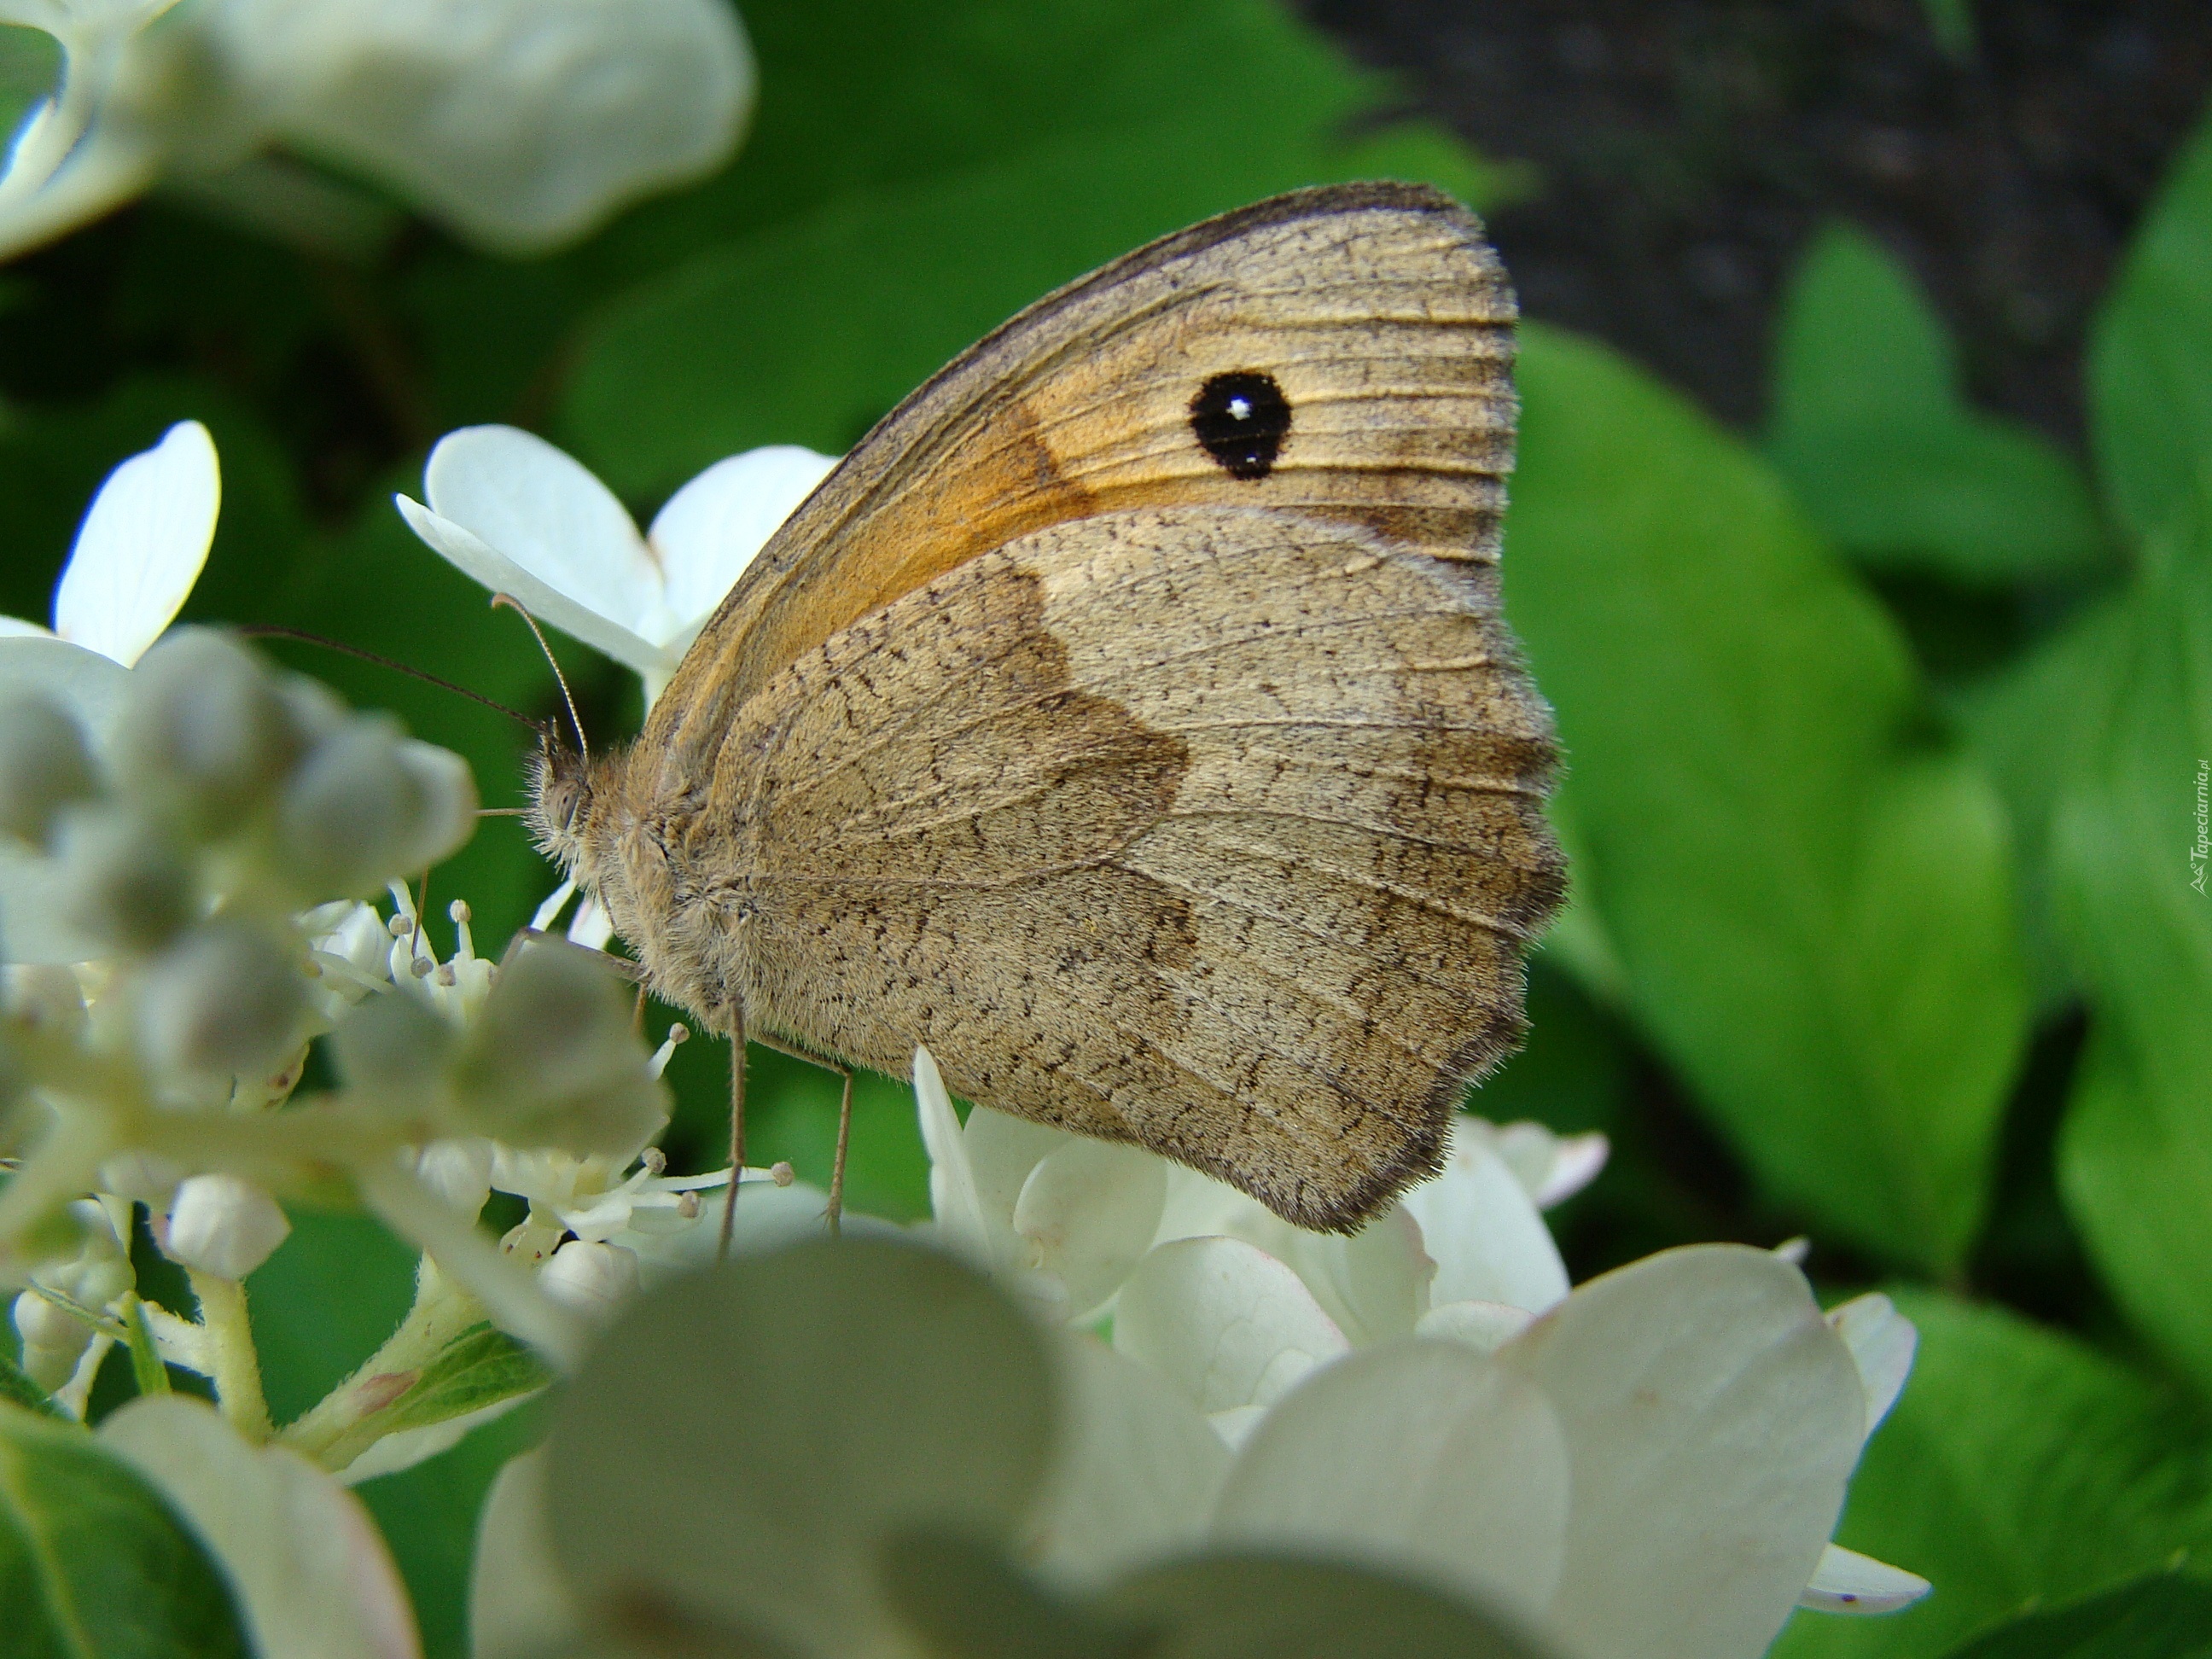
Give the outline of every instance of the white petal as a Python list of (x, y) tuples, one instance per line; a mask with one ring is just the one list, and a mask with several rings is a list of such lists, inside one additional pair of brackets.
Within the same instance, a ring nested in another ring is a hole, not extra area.
[(1462, 1301), (1443, 1304), (1430, 1310), (1416, 1324), (1415, 1334), (1421, 1337), (1455, 1341), (1486, 1354), (1493, 1352), (1525, 1330), (1536, 1316), (1529, 1310), (1496, 1302)]
[(1459, 1133), (1443, 1175), (1408, 1193), (1401, 1203), (1420, 1224), (1424, 1249), (1437, 1265), (1430, 1297), (1436, 1304), (1468, 1300), (1500, 1302), (1541, 1312), (1564, 1298), (1569, 1289), (1566, 1271), (1537, 1206), (1503, 1160), (1476, 1134)]
[(536, 909), (529, 925), (532, 929), (542, 933), (551, 929), (562, 911), (577, 890), (577, 884), (572, 877), (562, 881)]
[(216, 1553), (239, 1593), (258, 1652), (308, 1659), (417, 1659), (420, 1650), (404, 1589), (382, 1539), (361, 1503), (328, 1475), (287, 1448), (250, 1446), (203, 1401), (178, 1394), (143, 1398), (125, 1405), (101, 1423), (100, 1437), (157, 1485)]
[(290, 97), (283, 113), (283, 134), (311, 154), (331, 156), (398, 188), (470, 240), (502, 252), (536, 252), (578, 236), (637, 196), (705, 172), (728, 155), (752, 106), (754, 61), (733, 9), (715, 0), (384, 0), (383, 3), (298, 4), (296, 0), (234, 0), (215, 15), (229, 30), (228, 51)]
[(537, 620), (558, 629), (641, 674), (672, 672), (674, 665), (659, 648), (616, 621), (543, 580), (492, 547), (473, 532), (401, 494), (394, 496), (395, 505), (410, 528), (434, 550), (494, 593), (505, 593), (524, 605)]
[(1896, 1612), (1926, 1595), (1932, 1586), (1920, 1576), (1830, 1543), (1826, 1547), (1797, 1605), (1820, 1612), (1857, 1614), (1878, 1614)]
[(1206, 1413), (1248, 1405), (1269, 1406), (1318, 1364), (1348, 1351), (1350, 1344), (1287, 1265), (1241, 1241), (1220, 1238), (1181, 1240), (1152, 1249), (1122, 1287), (1113, 1328), (1115, 1349), (1157, 1370)]
[(1394, 1206), (1353, 1236), (1323, 1235), (1291, 1228), (1281, 1258), (1291, 1266), (1350, 1342), (1358, 1347), (1409, 1334), (1429, 1304), (1436, 1264), (1425, 1252), (1422, 1231), (1401, 1206)]
[(1884, 1295), (1870, 1292), (1841, 1304), (1829, 1311), (1827, 1319), (1849, 1349), (1861, 1376), (1864, 1396), (1867, 1434), (1869, 1437), (1893, 1406), (1909, 1376), (1917, 1350), (1917, 1330)]
[(217, 456), (207, 429), (195, 420), (173, 425), (156, 447), (127, 459), (111, 473), (93, 501), (56, 593), (54, 626), (60, 637), (131, 666), (160, 635), (179, 610), (204, 567), (216, 523), (221, 495)]
[(647, 537), (664, 568), (672, 633), (658, 642), (680, 653), (760, 549), (836, 464), (835, 459), (797, 446), (771, 446), (725, 459), (696, 477), (672, 495), (653, 520)]
[(977, 1192), (975, 1175), (963, 1144), (960, 1124), (935, 1062), (926, 1048), (916, 1048), (913, 1079), (921, 1137), (931, 1162), (929, 1182), (933, 1226), (945, 1244), (988, 1272), (994, 1265), (993, 1238)]
[(55, 637), (52, 630), (43, 625), (23, 619), (8, 616), (0, 616), (0, 638), (31, 637), (50, 639)]
[(1308, 1549), (1422, 1576), (1533, 1620), (1549, 1604), (1561, 1574), (1569, 1507), (1569, 1457), (1560, 1428), (1540, 1389), (1488, 1358), (1455, 1344), (1404, 1340), (1353, 1354), (1316, 1372), (1272, 1409), (1236, 1457), (1217, 1509), (1214, 1538), (1223, 1543)]
[(1085, 1319), (1109, 1299), (1148, 1249), (1165, 1200), (1165, 1163), (1136, 1147), (1075, 1137), (1036, 1165), (1021, 1189), (1012, 1219), (1012, 1230), (1026, 1247), (1028, 1267), (1052, 1275), (1065, 1286), (1071, 1318)]
[(1203, 1416), (1157, 1373), (1112, 1352), (1088, 1335), (1065, 1338), (1066, 1422), (1054, 1470), (1036, 1512), (1027, 1553), (1040, 1565), (1078, 1583), (1096, 1584), (1140, 1564), (1195, 1545), (1204, 1532), (1230, 1461), (1228, 1450)]
[(166, 140), (138, 122), (100, 119), (96, 112), (89, 131), (79, 134), (57, 165), (52, 146), (41, 141), (49, 137), (67, 145), (70, 137), (53, 125), (54, 107), (50, 100), (27, 120), (10, 151), (5, 177), (0, 179), (0, 259), (8, 258), (88, 222), (140, 193), (154, 182), (164, 157)]
[(501, 1470), (486, 1498), (477, 1529), (470, 1590), (469, 1617), (472, 1659), (525, 1659), (568, 1648), (582, 1636), (582, 1616), (554, 1559), (547, 1519), (543, 1447), (512, 1458)]
[(995, 1228), (1004, 1228), (1010, 1242), (1014, 1212), (1022, 1188), (1036, 1166), (1052, 1153), (1078, 1140), (1069, 1131), (1019, 1118), (985, 1107), (973, 1107), (961, 1132), (964, 1155), (971, 1170), (981, 1212)]
[(595, 896), (587, 894), (580, 905), (567, 931), (568, 939), (590, 949), (604, 951), (613, 935), (614, 928), (611, 916), (599, 904)]
[(1817, 1564), (1840, 1508), (1844, 1481), (1858, 1455), (1863, 1413), (1857, 1376), (1844, 1346), (1822, 1319), (1802, 1274), (1763, 1250), (1715, 1244), (1668, 1251), (1591, 1280), (1498, 1353), (1497, 1359), (1542, 1387), (1567, 1436), (1574, 1494), (1565, 1573), (1547, 1621), (1568, 1649), (1589, 1659), (1753, 1659), (1766, 1651)]

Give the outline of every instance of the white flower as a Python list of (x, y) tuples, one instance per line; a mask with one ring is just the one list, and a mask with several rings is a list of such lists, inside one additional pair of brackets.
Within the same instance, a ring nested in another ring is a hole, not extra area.
[(1862, 1443), (1901, 1389), (1912, 1356), (1912, 1329), (1882, 1297), (1861, 1297), (1823, 1320), (1798, 1269), (1774, 1254), (1716, 1245), (1653, 1256), (1573, 1291), (1539, 1211), (1594, 1177), (1605, 1157), (1603, 1139), (1461, 1118), (1444, 1171), (1348, 1238), (1297, 1230), (1240, 1193), (1132, 1148), (1105, 1146), (977, 1107), (960, 1125), (931, 1056), (921, 1051), (915, 1081), (939, 1237), (1054, 1321), (1111, 1312), (1111, 1347), (1070, 1335), (1074, 1431), (1032, 1545), (1042, 1563), (1085, 1582), (1199, 1543), (1303, 1544), (1419, 1575), (1518, 1613), (1586, 1659), (1743, 1659), (1763, 1652), (1794, 1603), (1832, 1611), (1889, 1611), (1926, 1592), (1923, 1580), (1826, 1544)]
[(539, 617), (640, 673), (650, 702), (663, 690), (691, 641), (754, 555), (835, 463), (795, 446), (769, 447), (723, 459), (672, 495), (644, 536), (611, 491), (580, 464), (544, 440), (509, 426), (479, 426), (449, 433), (433, 450), (424, 473), (428, 507), (403, 495), (394, 498), (408, 525), (434, 550), (488, 588), (511, 595)]
[[(1514, 1613), (1583, 1659), (1748, 1659), (1763, 1653), (1795, 1605), (1882, 1611), (1925, 1590), (1921, 1580), (1826, 1544), (1868, 1426), (1869, 1392), (1851, 1348), (1820, 1315), (1797, 1270), (1770, 1254), (1728, 1245), (1671, 1250), (1591, 1281), (1491, 1352), (1428, 1336), (1403, 1337), (1312, 1364), (1316, 1330), (1295, 1323), (1305, 1301), (1279, 1267), (1272, 1290), (1248, 1264), (1232, 1294), (1200, 1295), (1176, 1332), (1164, 1372), (1083, 1340), (1073, 1437), (1032, 1545), (1042, 1564), (1078, 1582), (1098, 1582), (1140, 1562), (1200, 1543), (1314, 1547), (1407, 1572)], [(1232, 1449), (1208, 1431), (1206, 1409), (1244, 1394), (1263, 1400)]]
[[(1263, 1257), (1306, 1297), (1297, 1320), (1328, 1332), (1328, 1353), (1443, 1323), (1458, 1334), (1498, 1326), (1508, 1333), (1567, 1294), (1567, 1276), (1532, 1194), (1557, 1202), (1596, 1173), (1607, 1150), (1601, 1135), (1563, 1139), (1533, 1123), (1497, 1127), (1463, 1115), (1455, 1122), (1446, 1170), (1351, 1238), (1297, 1230), (1237, 1190), (1133, 1147), (1108, 1144), (978, 1107), (960, 1124), (932, 1056), (918, 1049), (914, 1078), (922, 1136), (930, 1157), (934, 1230), (945, 1242), (1039, 1310), (1081, 1322), (1115, 1306), (1119, 1333), (1133, 1310), (1141, 1324), (1152, 1303), (1174, 1304), (1222, 1261)], [(1494, 1149), (1512, 1146), (1528, 1181), (1526, 1185)]]
[[(112, 1316), (118, 1300), (135, 1288), (136, 1280), (125, 1243), (107, 1207), (95, 1200), (80, 1199), (69, 1204), (69, 1213), (79, 1234), (70, 1255), (40, 1263), (29, 1275), (33, 1287), (18, 1295), (12, 1308), (13, 1322), (22, 1341), (22, 1367), (40, 1386), (56, 1395), (65, 1407), (82, 1416), (97, 1368), (113, 1343), (63, 1302), (94, 1314)], [(128, 1209), (121, 1211), (127, 1226)]]
[(0, 16), (54, 33), (65, 53), (59, 87), (23, 124), (0, 180), (0, 258), (64, 233), (137, 194), (163, 174), (254, 221), (298, 236), (314, 226), (334, 246), (373, 237), (380, 218), (369, 198), (267, 152), (279, 146), (389, 185), (467, 239), (502, 252), (538, 251), (579, 236), (635, 198), (711, 170), (731, 153), (751, 108), (756, 71), (735, 12), (716, 0), (202, 0), (171, 9), (173, 0), (9, 0)]

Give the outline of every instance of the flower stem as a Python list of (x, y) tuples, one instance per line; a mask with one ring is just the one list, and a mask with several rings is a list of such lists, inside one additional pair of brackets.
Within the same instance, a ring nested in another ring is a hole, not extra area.
[(266, 1405), (249, 1318), (245, 1289), (241, 1283), (195, 1269), (187, 1269), (190, 1284), (198, 1299), (212, 1375), (222, 1414), (246, 1441), (258, 1445), (270, 1440), (273, 1432)]
[(364, 1200), (386, 1224), (428, 1255), (441, 1269), (480, 1301), (495, 1323), (538, 1351), (557, 1370), (572, 1373), (581, 1358), (587, 1332), (578, 1317), (545, 1295), (528, 1270), (508, 1255), (411, 1171), (394, 1163), (378, 1162), (358, 1170), (356, 1176)]

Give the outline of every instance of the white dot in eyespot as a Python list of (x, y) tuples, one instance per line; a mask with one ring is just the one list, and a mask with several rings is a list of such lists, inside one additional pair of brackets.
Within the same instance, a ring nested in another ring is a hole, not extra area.
[(1248, 398), (1239, 396), (1231, 398), (1227, 404), (1227, 412), (1235, 419), (1241, 421), (1250, 418), (1253, 406)]

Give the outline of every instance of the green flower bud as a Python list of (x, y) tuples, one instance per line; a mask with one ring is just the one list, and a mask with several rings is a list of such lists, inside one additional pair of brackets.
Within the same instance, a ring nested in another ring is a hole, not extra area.
[(0, 703), (0, 831), (35, 845), (45, 845), (58, 811), (66, 805), (94, 797), (99, 791), (94, 767), (82, 730), (70, 713), (46, 696), (18, 696)]
[(263, 931), (238, 921), (220, 920), (195, 927), (150, 963), (138, 990), (137, 1020), (140, 1051), (155, 1069), (196, 1077), (251, 1076), (275, 1069), (295, 1048), (307, 1001), (305, 982), (292, 953)]
[(125, 787), (148, 803), (158, 815), (194, 837), (211, 838), (227, 832), (255, 811), (300, 752), (301, 734), (272, 678), (250, 652), (221, 632), (191, 627), (173, 631), (145, 654), (133, 672), (131, 690), (117, 734), (118, 775)]
[(455, 1097), (467, 1130), (520, 1147), (550, 1146), (580, 1155), (630, 1155), (666, 1120), (666, 1092), (648, 1069), (647, 1048), (631, 1028), (628, 998), (604, 960), (578, 947), (553, 943), (526, 945), (501, 971), (468, 1036), (453, 1073)]
[(381, 715), (352, 719), (319, 742), (283, 788), (278, 820), (282, 854), (310, 891), (360, 896), (376, 891), (388, 880), (429, 866), (455, 850), (472, 833), (477, 800), (471, 774), (458, 756), (407, 738), (397, 722)]
[(65, 810), (59, 817), (55, 837), (64, 912), (80, 930), (118, 951), (146, 951), (160, 947), (191, 922), (195, 906), (191, 875), (173, 846), (142, 821), (117, 810), (82, 806)]

